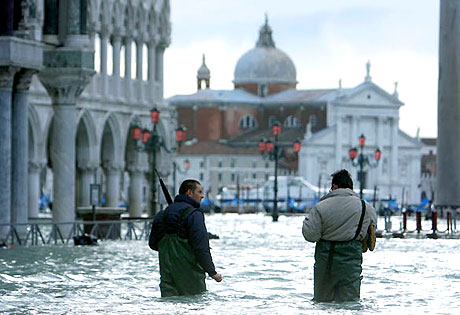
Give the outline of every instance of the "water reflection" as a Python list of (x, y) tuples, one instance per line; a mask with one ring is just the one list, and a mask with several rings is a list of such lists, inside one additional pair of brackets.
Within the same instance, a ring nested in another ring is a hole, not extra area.
[(424, 312), (437, 313), (453, 313), (460, 305), (460, 266), (460, 242), (455, 240), (406, 240), (398, 239), (378, 240), (376, 251), (364, 255), (363, 278), (360, 303), (312, 303), (313, 279), (314, 245), (304, 241), (301, 232), (302, 217), (280, 217), (280, 222), (272, 223), (271, 218), (260, 215), (213, 215), (206, 218), (208, 228), (211, 232), (220, 236), (220, 240), (210, 240), (217, 270), (223, 274), (224, 282), (206, 281), (209, 291), (203, 295), (188, 297), (160, 298), (157, 254), (149, 249), (145, 241), (106, 241), (96, 247), (44, 246), (0, 250), (0, 314), (80, 314), (84, 313), (176, 314), (206, 313), (213, 314), (302, 314), (315, 312), (364, 313), (392, 313), (403, 311), (408, 314)]

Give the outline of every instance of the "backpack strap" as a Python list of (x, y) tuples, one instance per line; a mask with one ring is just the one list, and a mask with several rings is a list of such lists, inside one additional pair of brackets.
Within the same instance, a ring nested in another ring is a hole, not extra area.
[(362, 208), (361, 216), (359, 222), (358, 227), (355, 234), (354, 238), (351, 240), (355, 240), (358, 236), (362, 228), (363, 221), (365, 216), (366, 209), (366, 205), (364, 201), (365, 200), (361, 200)]

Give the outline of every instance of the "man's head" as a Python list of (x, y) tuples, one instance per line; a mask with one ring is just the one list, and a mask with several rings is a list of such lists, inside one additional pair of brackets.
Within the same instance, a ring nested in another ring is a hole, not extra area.
[(201, 203), (201, 201), (204, 197), (203, 190), (201, 185), (198, 181), (191, 179), (186, 179), (188, 180), (183, 181), (179, 189), (179, 194), (186, 195), (199, 203)]
[(332, 190), (334, 190), (340, 188), (348, 188), (353, 190), (353, 182), (350, 173), (345, 169), (343, 169), (331, 174), (332, 180)]

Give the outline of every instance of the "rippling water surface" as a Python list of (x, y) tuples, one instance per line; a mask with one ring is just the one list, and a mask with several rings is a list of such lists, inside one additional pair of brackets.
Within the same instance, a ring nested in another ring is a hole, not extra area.
[(225, 277), (221, 284), (207, 279), (208, 292), (199, 296), (168, 298), (160, 298), (157, 253), (149, 249), (146, 241), (106, 241), (95, 247), (81, 247), (53, 245), (0, 250), (0, 314), (97, 314), (101, 313), (120, 314), (250, 314), (375, 313), (395, 313), (418, 314), (423, 313), (452, 314), (460, 310), (460, 240), (396, 239), (378, 239), (376, 252), (364, 254), (363, 277), (360, 302), (351, 303), (312, 303), (313, 282), (314, 244), (305, 242), (301, 233), (302, 217), (281, 217), (278, 223), (271, 222), (271, 217), (260, 215), (216, 215), (206, 217), (209, 232), (220, 235), (220, 240), (211, 240), (212, 252), (217, 269)]

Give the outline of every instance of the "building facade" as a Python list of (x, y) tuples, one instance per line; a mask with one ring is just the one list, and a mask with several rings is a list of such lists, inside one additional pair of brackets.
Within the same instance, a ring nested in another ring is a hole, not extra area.
[[(372, 82), (370, 75), (370, 64), (367, 63), (367, 74), (363, 83), (354, 88), (344, 89), (340, 88), (326, 96), (328, 104), (327, 128), (305, 137), (302, 145), (299, 172), (304, 177), (309, 181), (315, 183), (323, 178), (330, 179), (329, 175), (334, 171), (344, 168), (348, 169), (354, 178), (355, 188), (359, 189), (360, 185), (358, 178), (358, 167), (353, 166), (348, 152), (352, 147), (359, 148), (359, 135), (364, 135), (366, 139), (364, 149), (364, 155), (368, 157), (370, 163), (364, 166), (362, 178), (365, 189), (377, 189), (378, 198), (389, 199), (396, 199), (401, 203), (418, 203), (420, 199), (420, 166), (423, 144), (419, 139), (410, 137), (399, 129), (399, 108), (404, 104), (399, 101), (396, 86), (393, 94), (388, 93)], [(373, 154), (378, 148), (381, 152), (381, 160), (377, 163)]]
[[(21, 177), (15, 177), (8, 173), (2, 174), (1, 198), (19, 190), (15, 198), (24, 201), (19, 205), (10, 200), (2, 199), (0, 214), (0, 223), (23, 223), (38, 215), (38, 201), (42, 194), (51, 194), (53, 221), (58, 222), (74, 221), (77, 208), (90, 206), (90, 184), (101, 184), (105, 207), (119, 207), (122, 203), (127, 204), (131, 216), (140, 216), (149, 200), (152, 168), (149, 162), (151, 156), (142, 150), (130, 137), (130, 128), (135, 121), (151, 129), (150, 109), (155, 106), (160, 109), (162, 119), (157, 127), (167, 149), (174, 146), (173, 131), (176, 125), (176, 117), (163, 100), (163, 55), (170, 42), (170, 8), (168, 0), (83, 0), (59, 1), (34, 0), (12, 1), (2, 1), (2, 9), (11, 20), (1, 20), (0, 51), (13, 51), (10, 55), (0, 55), (2, 91), (2, 108), (21, 108), (20, 126), (12, 120), (1, 121), (7, 141), (0, 143), (1, 151), (7, 153), (9, 144), (19, 137), (21, 149), (2, 155), (7, 165), (20, 163)], [(161, 148), (157, 164), (165, 176), (171, 176), (172, 163), (166, 150)], [(26, 88), (16, 82), (23, 73), (30, 73)], [(10, 103), (21, 90), (22, 104)], [(37, 57), (30, 62), (22, 56)]]

